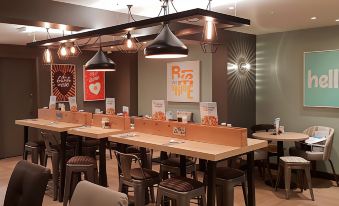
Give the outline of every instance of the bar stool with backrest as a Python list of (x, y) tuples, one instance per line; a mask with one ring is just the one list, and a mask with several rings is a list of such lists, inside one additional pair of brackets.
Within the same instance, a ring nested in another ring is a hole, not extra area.
[[(119, 176), (119, 192), (123, 192), (123, 186), (133, 187), (134, 193), (135, 205), (140, 205), (145, 206), (145, 190), (152, 187), (160, 183), (160, 177), (158, 172), (146, 168), (142, 168), (141, 161), (139, 157), (133, 154), (122, 153), (114, 150), (115, 155), (117, 159), (119, 169), (121, 170), (121, 174)], [(136, 162), (136, 167), (132, 168), (132, 162)]]
[[(242, 186), (242, 188), (245, 204), (247, 206), (248, 199), (247, 190), (246, 176), (244, 172), (240, 170), (228, 167), (217, 167), (216, 174), (217, 196), (217, 205), (220, 206), (233, 206), (234, 204), (234, 187), (240, 185)], [(208, 175), (206, 172), (204, 176), (204, 182), (206, 186), (208, 179)]]
[[(160, 171), (161, 179), (166, 179), (168, 178), (168, 174), (173, 175), (176, 176), (180, 176), (180, 157), (178, 157), (174, 154), (170, 154), (170, 157), (167, 159), (161, 161), (160, 166)], [(186, 172), (187, 174), (191, 174), (194, 179), (197, 180), (196, 169), (196, 163), (197, 159), (196, 158), (186, 157)], [(164, 176), (164, 174), (167, 174), (167, 175)]]
[(306, 134), (311, 137), (312, 137), (316, 131), (328, 131), (328, 135), (326, 136), (326, 140), (323, 144), (319, 143), (311, 146), (306, 145), (301, 142), (297, 142), (295, 143), (295, 147), (291, 147), (289, 150), (289, 154), (295, 156), (299, 156), (309, 161), (329, 161), (330, 164), (332, 169), (334, 179), (336, 182), (337, 186), (339, 186), (339, 181), (337, 176), (335, 170), (331, 157), (332, 148), (334, 135), (334, 129), (329, 127), (319, 126), (313, 126), (308, 128), (302, 132)]
[(198, 180), (187, 178), (188, 177), (175, 176), (177, 177), (172, 177), (161, 182), (160, 182), (157, 193), (157, 197), (156, 206), (160, 206), (162, 204), (164, 196), (165, 197), (167, 197), (176, 202), (176, 205), (183, 206), (189, 206), (190, 204), (190, 200), (196, 198), (198, 198), (198, 204), (201, 206), (206, 206), (205, 186), (202, 182), (196, 181)]
[(38, 164), (39, 155), (40, 157), (40, 165), (43, 165), (44, 159), (45, 153), (44, 155), (45, 150), (45, 146), (44, 141), (28, 141), (24, 146), (23, 159), (26, 160), (27, 160), (28, 153), (29, 154), (31, 154), (31, 159), (32, 163)]
[[(280, 177), (282, 172), (282, 168), (284, 169), (285, 181), (286, 199), (289, 199), (290, 187), (291, 175), (291, 171), (292, 169), (297, 170), (298, 179), (303, 181), (304, 177), (303, 178), (302, 175), (301, 171), (304, 171), (306, 176), (307, 181), (311, 196), (311, 197), (314, 202), (314, 196), (312, 186), (310, 170), (310, 162), (304, 159), (304, 158), (293, 156), (285, 156), (280, 158), (278, 172), (278, 178), (276, 182), (275, 190), (277, 190), (278, 184), (279, 186)], [(302, 192), (304, 186), (302, 181), (302, 183), (298, 184), (301, 186), (301, 190)]]
[[(60, 166), (60, 145), (57, 139), (54, 135), (54, 134), (41, 130), (41, 135), (45, 143), (45, 153), (44, 162), (43, 164), (46, 168), (49, 157), (51, 160), (52, 166), (52, 170), (53, 190), (53, 199), (56, 200), (60, 191), (59, 192), (60, 185), (59, 187), (60, 170), (59, 172)], [(74, 147), (70, 146), (71, 145), (66, 144), (66, 158), (70, 158), (71, 157), (75, 154), (75, 150)]]
[(91, 182), (96, 183), (98, 182), (98, 175), (97, 164), (96, 159), (93, 158), (88, 156), (74, 156), (67, 161), (66, 168), (65, 185), (65, 189), (63, 201), (63, 206), (67, 206), (68, 201), (70, 200), (76, 185), (78, 183), (79, 179), (73, 177), (78, 177), (74, 175), (83, 173), (85, 178), (85, 180), (87, 180)]

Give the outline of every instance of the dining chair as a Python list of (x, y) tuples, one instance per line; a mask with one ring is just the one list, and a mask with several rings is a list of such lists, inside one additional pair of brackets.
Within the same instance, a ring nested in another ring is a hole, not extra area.
[(295, 147), (291, 147), (289, 150), (289, 154), (295, 156), (299, 156), (304, 158), (309, 161), (324, 161), (324, 162), (328, 161), (330, 164), (332, 171), (334, 179), (336, 182), (337, 186), (339, 186), (339, 182), (331, 157), (332, 148), (334, 136), (334, 129), (329, 127), (321, 126), (312, 126), (303, 131), (303, 133), (307, 134), (308, 136), (313, 137), (314, 136), (316, 131), (328, 131), (328, 134), (325, 141), (321, 143), (311, 145), (307, 145), (303, 142), (297, 142), (295, 143)]
[(5, 197), (3, 206), (42, 206), (42, 204), (45, 192), (50, 175), (50, 170), (42, 166), (35, 164), (23, 160), (18, 162), (15, 167), (10, 178)]
[[(166, 179), (169, 177), (168, 174), (178, 176), (180, 176), (180, 157), (174, 154), (170, 154), (168, 159), (162, 160), (160, 164), (160, 173), (161, 179)], [(186, 157), (186, 173), (191, 175), (195, 180), (197, 180), (196, 169), (196, 164), (197, 158)]]
[(38, 164), (39, 158), (40, 156), (40, 165), (43, 165), (44, 159), (45, 146), (43, 141), (28, 141), (24, 146), (23, 159), (26, 160), (27, 160), (28, 153), (29, 154), (31, 154), (31, 159), (32, 163)]
[(92, 183), (85, 180), (83, 180), (77, 184), (70, 203), (70, 206), (92, 206), (96, 205), (101, 206), (128, 206), (128, 199), (127, 195), (119, 192), (113, 191), (109, 189)]
[[(119, 151), (114, 151), (115, 155), (117, 159), (119, 169), (121, 170), (121, 174), (119, 176), (119, 192), (123, 192), (123, 189), (125, 186), (129, 187), (133, 187), (134, 193), (135, 205), (145, 205), (145, 191), (151, 188), (160, 183), (160, 177), (158, 172), (146, 168), (142, 168), (141, 160), (137, 155), (118, 152)], [(134, 168), (132, 168), (132, 163), (135, 162), (136, 164)], [(151, 196), (155, 196), (152, 193)]]

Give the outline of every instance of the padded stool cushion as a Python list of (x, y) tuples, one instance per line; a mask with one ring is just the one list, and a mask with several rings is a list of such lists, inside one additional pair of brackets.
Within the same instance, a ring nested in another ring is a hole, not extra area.
[(201, 187), (204, 187), (204, 184), (200, 182), (193, 179), (188, 178), (184, 177), (174, 177), (165, 180), (161, 182), (160, 183), (159, 185), (166, 188), (176, 191), (181, 192), (188, 192)]
[(86, 156), (75, 156), (71, 158), (70, 158), (67, 163), (67, 164), (80, 165), (87, 165), (96, 164), (96, 160), (94, 158)]
[(295, 156), (282, 156), (284, 157), (280, 157), (280, 160), (284, 162), (285, 163), (296, 163), (305, 164), (309, 164), (310, 162), (305, 159), (301, 157)]
[[(180, 167), (180, 158), (169, 158), (167, 159), (162, 161), (161, 164), (174, 167)], [(186, 166), (193, 165), (195, 164), (192, 160), (187, 158), (186, 161)]]
[(29, 146), (30, 147), (45, 147), (45, 142), (43, 141), (28, 141), (25, 145)]
[(140, 180), (144, 180), (144, 176), (143, 176), (142, 171), (143, 169), (144, 174), (146, 179), (149, 179), (159, 177), (159, 173), (155, 171), (149, 169), (143, 168), (141, 171), (141, 168), (133, 168), (135, 169), (131, 169), (130, 174), (133, 179)]
[(232, 168), (226, 167), (218, 167), (216, 171), (216, 177), (221, 179), (228, 180), (240, 177), (244, 175), (244, 172), (240, 170)]

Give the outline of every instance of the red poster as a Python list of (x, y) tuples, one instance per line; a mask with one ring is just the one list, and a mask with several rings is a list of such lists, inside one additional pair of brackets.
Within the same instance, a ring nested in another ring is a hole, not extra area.
[(105, 72), (101, 71), (97, 72), (98, 71), (87, 71), (84, 69), (83, 75), (84, 85), (84, 101), (88, 101), (105, 100)]
[(69, 97), (75, 97), (76, 95), (76, 69), (75, 65), (67, 64), (52, 64), (51, 67), (51, 90), (52, 96), (56, 96), (56, 101), (59, 102), (67, 102)]

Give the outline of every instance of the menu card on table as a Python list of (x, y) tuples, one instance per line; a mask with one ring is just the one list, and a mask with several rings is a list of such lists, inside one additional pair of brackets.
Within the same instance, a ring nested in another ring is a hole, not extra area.
[(165, 101), (163, 100), (152, 100), (152, 119), (157, 120), (166, 120), (165, 107)]
[(218, 124), (217, 106), (216, 102), (202, 102), (201, 101), (200, 106), (201, 124), (211, 126), (217, 126)]
[(76, 97), (69, 97), (68, 100), (69, 98), (70, 110), (70, 111), (75, 112), (79, 111), (77, 109)]
[(115, 98), (106, 98), (106, 114), (110, 114), (111, 115), (115, 114)]
[(56, 96), (50, 96), (49, 107), (49, 109), (56, 109)]
[(129, 115), (129, 107), (125, 106), (123, 106), (123, 115), (124, 117), (128, 117)]

